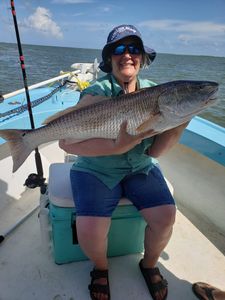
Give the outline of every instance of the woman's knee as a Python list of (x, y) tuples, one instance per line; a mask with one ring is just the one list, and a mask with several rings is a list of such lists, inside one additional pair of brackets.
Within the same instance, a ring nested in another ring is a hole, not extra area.
[(176, 216), (176, 209), (175, 205), (164, 205), (160, 206), (151, 208), (143, 209), (142, 212), (143, 216), (150, 227), (157, 227), (163, 229), (171, 228), (174, 225)]
[(160, 222), (164, 224), (166, 226), (173, 226), (175, 222), (176, 216), (176, 209), (175, 205), (166, 205), (162, 211), (162, 220)]
[(108, 233), (111, 221), (111, 218), (105, 217), (82, 216), (81, 216), (77, 216), (76, 223), (78, 238), (83, 238), (92, 240), (93, 239), (98, 240), (107, 238)]

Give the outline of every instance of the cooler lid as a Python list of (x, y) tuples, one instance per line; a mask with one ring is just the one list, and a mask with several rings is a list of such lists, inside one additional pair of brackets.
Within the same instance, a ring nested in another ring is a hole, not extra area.
[[(70, 170), (73, 163), (54, 163), (50, 165), (49, 172), (49, 183), (48, 187), (49, 199), (51, 203), (57, 206), (62, 207), (67, 207), (71, 208), (75, 206), (74, 204), (70, 180)], [(126, 198), (122, 198), (119, 203), (119, 205), (131, 205), (132, 203), (127, 199)]]

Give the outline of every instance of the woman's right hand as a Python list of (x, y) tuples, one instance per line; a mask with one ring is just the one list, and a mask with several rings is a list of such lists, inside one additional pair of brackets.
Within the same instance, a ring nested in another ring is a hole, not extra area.
[(128, 122), (126, 121), (125, 121), (121, 124), (120, 129), (118, 136), (115, 141), (115, 151), (117, 151), (117, 154), (120, 154), (128, 151), (134, 147), (138, 144), (140, 144), (143, 139), (151, 137), (157, 134), (158, 133), (151, 129), (145, 132), (140, 133), (136, 135), (132, 135), (127, 132), (127, 126)]

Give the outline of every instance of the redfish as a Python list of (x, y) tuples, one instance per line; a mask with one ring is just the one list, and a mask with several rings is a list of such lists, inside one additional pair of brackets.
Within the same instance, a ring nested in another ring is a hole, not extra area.
[(217, 97), (218, 85), (216, 82), (202, 81), (173, 81), (151, 87), (142, 89), (132, 93), (126, 94), (111, 98), (104, 97), (101, 101), (85, 106), (75, 106), (60, 112), (47, 119), (44, 126), (32, 130), (22, 130), (10, 129), (0, 130), (0, 136), (8, 141), (13, 161), (13, 172), (15, 172), (23, 163), (32, 151), (40, 145), (52, 141), (62, 139), (75, 139), (79, 141), (94, 138), (104, 138), (115, 139), (118, 135), (121, 125), (124, 121), (128, 122), (127, 129), (128, 133), (134, 135), (151, 129), (159, 133), (178, 126), (188, 121), (207, 107), (215, 104)]

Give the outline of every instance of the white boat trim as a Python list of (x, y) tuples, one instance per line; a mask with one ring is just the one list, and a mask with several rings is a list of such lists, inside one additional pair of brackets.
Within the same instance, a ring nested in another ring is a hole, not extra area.
[[(28, 90), (31, 90), (48, 84), (59, 80), (62, 79), (63, 79), (72, 75), (76, 75), (80, 73), (80, 70), (75, 70), (77, 71), (66, 72), (65, 74), (55, 77), (51, 78), (51, 79), (40, 82), (36, 84), (32, 85), (28, 87)], [(2, 95), (3, 99), (6, 99), (19, 94), (24, 92), (25, 90), (25, 88), (24, 88), (17, 90), (13, 92)]]

